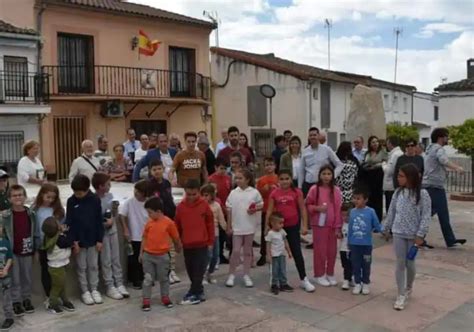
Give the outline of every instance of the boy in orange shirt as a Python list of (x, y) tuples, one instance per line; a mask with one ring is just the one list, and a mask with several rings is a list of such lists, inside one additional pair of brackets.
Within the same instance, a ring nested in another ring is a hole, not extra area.
[(260, 252), (261, 256), (257, 262), (257, 266), (261, 266), (265, 265), (266, 261), (266, 243), (265, 239), (266, 227), (265, 223), (269, 197), (272, 191), (277, 187), (278, 183), (278, 177), (275, 172), (276, 166), (274, 159), (271, 157), (266, 157), (264, 160), (264, 167), (265, 175), (259, 178), (256, 185), (256, 188), (260, 193), (264, 201), (264, 206), (262, 212), (261, 231), (260, 248)]
[(163, 204), (160, 198), (154, 197), (146, 201), (144, 206), (147, 211), (150, 218), (145, 226), (140, 251), (140, 261), (143, 265), (144, 276), (143, 287), (143, 298), (142, 311), (150, 311), (151, 294), (154, 281), (158, 280), (160, 284), (161, 301), (165, 307), (169, 308), (174, 307), (169, 297), (169, 280), (170, 258), (169, 254), (170, 248), (170, 238), (172, 239), (177, 253), (181, 251), (181, 243), (179, 239), (179, 234), (174, 222), (163, 214)]

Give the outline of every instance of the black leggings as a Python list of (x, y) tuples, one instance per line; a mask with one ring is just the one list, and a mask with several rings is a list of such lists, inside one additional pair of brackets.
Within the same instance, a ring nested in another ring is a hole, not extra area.
[(300, 225), (295, 225), (297, 226), (285, 227), (283, 228), (287, 234), (287, 238), (292, 256), (299, 274), (300, 280), (303, 280), (306, 276), (305, 266), (304, 259), (302, 254), (300, 238)]
[(232, 252), (232, 244), (231, 237), (228, 236), (225, 230), (224, 231), (220, 225), (219, 226), (219, 256), (221, 260), (225, 259), (224, 252), (226, 245), (229, 252), (229, 259)]
[(143, 269), (142, 265), (139, 261), (141, 242), (139, 241), (130, 241), (133, 248), (133, 255), (128, 256), (128, 281), (132, 283), (134, 287), (141, 286), (144, 279)]
[(47, 252), (44, 250), (38, 250), (41, 269), (41, 280), (44, 291), (46, 296), (49, 298), (51, 289), (51, 278), (48, 269), (48, 265)]

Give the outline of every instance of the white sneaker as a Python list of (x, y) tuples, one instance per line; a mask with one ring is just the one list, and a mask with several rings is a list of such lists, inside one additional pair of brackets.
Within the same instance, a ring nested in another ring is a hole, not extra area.
[(170, 274), (168, 278), (169, 278), (169, 284), (171, 285), (175, 284), (175, 280), (174, 279)]
[(406, 300), (406, 296), (402, 295), (399, 295), (396, 300), (396, 301), (393, 306), (395, 310), (399, 310), (400, 311), (404, 309), (405, 308)]
[(212, 274), (208, 273), (207, 272), (206, 278), (209, 284), (216, 284), (217, 282), (217, 281), (213, 276)]
[(362, 289), (362, 285), (360, 284), (356, 284), (353, 289), (352, 294), (357, 295), (359, 295), (361, 293)]
[(327, 287), (331, 286), (331, 285), (327, 278), (325, 277), (327, 276), (321, 276), (323, 277), (318, 277), (315, 279), (316, 283), (324, 287)]
[(327, 279), (330, 284), (330, 286), (337, 286), (337, 280), (335, 276), (327, 276)]
[(174, 270), (171, 270), (170, 273), (170, 279), (171, 277), (174, 281), (174, 283), (178, 283), (182, 281), (180, 279)]
[[(119, 291), (114, 287), (109, 287), (107, 290), (106, 295), (110, 298), (114, 299), (115, 300), (119, 300), (123, 299), (123, 297)], [(94, 300), (95, 302), (95, 297)]]
[(344, 280), (342, 283), (342, 290), (349, 290), (350, 288), (350, 282), (348, 280)]
[(92, 298), (94, 302), (94, 303), (98, 304), (102, 304), (103, 302), (102, 296), (101, 296), (100, 292), (96, 291), (98, 290), (93, 290), (91, 293)]
[(228, 278), (225, 284), (228, 287), (234, 287), (235, 281), (235, 276), (232, 274), (231, 273), (228, 277)]
[(216, 264), (215, 269), (215, 270), (219, 270), (219, 264), (220, 263)]
[(369, 295), (370, 293), (370, 289), (369, 284), (367, 284), (363, 283), (362, 286), (362, 294), (365, 295)]
[(92, 297), (91, 293), (88, 290), (81, 295), (82, 302), (87, 305), (93, 305), (95, 303), (93, 298)]
[(305, 277), (301, 282), (301, 283), (300, 287), (304, 289), (305, 291), (310, 293), (315, 291), (315, 286), (311, 283), (307, 277)]
[(124, 297), (122, 298), (129, 298), (130, 296), (129, 292), (128, 291), (125, 287), (126, 286), (120, 285), (121, 286), (117, 287), (118, 292)]
[(203, 285), (208, 285), (209, 283), (205, 277), (202, 282)]
[(254, 286), (253, 282), (249, 276), (248, 275), (244, 275), (243, 278), (245, 286), (245, 287), (250, 288)]
[(49, 307), (49, 298), (47, 297), (44, 301), (43, 303), (46, 309), (47, 311)]

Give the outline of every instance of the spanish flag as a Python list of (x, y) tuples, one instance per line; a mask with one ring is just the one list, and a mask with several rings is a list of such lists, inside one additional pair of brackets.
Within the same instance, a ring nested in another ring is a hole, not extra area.
[(159, 46), (162, 43), (157, 40), (150, 40), (148, 36), (143, 30), (139, 30), (139, 40), (138, 44), (139, 48), (139, 54), (144, 54), (142, 55), (150, 56), (154, 55), (157, 50), (158, 50)]

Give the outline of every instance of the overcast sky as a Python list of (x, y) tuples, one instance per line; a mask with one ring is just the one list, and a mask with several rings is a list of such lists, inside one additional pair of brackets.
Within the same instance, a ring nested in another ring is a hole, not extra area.
[[(416, 86), (419, 91), (431, 92), (445, 77), (449, 82), (466, 78), (466, 60), (474, 56), (474, 0), (269, 0), (130, 0), (132, 1), (203, 19), (202, 10), (217, 11), (221, 22), (219, 28), (220, 46), (258, 53), (274, 53), (279, 57), (327, 69), (327, 30), (324, 26), (324, 18), (331, 18), (333, 25), (331, 32), (331, 69), (368, 75), (390, 81), (394, 80), (395, 44), (394, 28), (399, 27), (403, 29), (399, 42), (399, 63), (397, 77), (397, 82)], [(214, 35), (211, 34), (211, 45), (214, 45)]]

